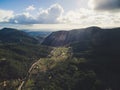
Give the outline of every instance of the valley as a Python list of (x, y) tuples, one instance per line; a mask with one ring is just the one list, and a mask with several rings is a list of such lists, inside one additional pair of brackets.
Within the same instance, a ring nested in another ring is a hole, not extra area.
[[(68, 58), (69, 58), (70, 54), (69, 52), (68, 54), (68, 50), (70, 49), (64, 47), (60, 47), (58, 48), (54, 48), (48, 56), (47, 58), (40, 58), (39, 60), (32, 64), (32, 65), (29, 70), (27, 75), (24, 80), (24, 82), (23, 80), (21, 84), (18, 89), (19, 90), (28, 90), (31, 86), (32, 85), (32, 87), (34, 87), (36, 86), (33, 86), (34, 84), (35, 83), (31, 83), (31, 85), (29, 83), (29, 87), (27, 84), (31, 81), (31, 78), (35, 78), (39, 77), (39, 73), (44, 73), (48, 71), (49, 70), (50, 70), (55, 67), (58, 63), (63, 62)], [(49, 76), (49, 78), (53, 78), (51, 77)]]
[(120, 90), (120, 0), (0, 0), (0, 90)]
[[(29, 35), (25, 32), (14, 29), (5, 28), (0, 31), (0, 67), (0, 90), (118, 90), (120, 89), (119, 85), (120, 81), (119, 74), (120, 76), (119, 70), (120, 72), (120, 60), (119, 62), (120, 56), (120, 41), (119, 43), (120, 37), (120, 29), (118, 28), (108, 29), (104, 29), (97, 27), (90, 27), (88, 28), (71, 30), (69, 31), (60, 31), (52, 32), (50, 35), (46, 36), (40, 41), (38, 41), (42, 39), (38, 39), (32, 36), (35, 34)], [(5, 37), (8, 36), (10, 37)]]

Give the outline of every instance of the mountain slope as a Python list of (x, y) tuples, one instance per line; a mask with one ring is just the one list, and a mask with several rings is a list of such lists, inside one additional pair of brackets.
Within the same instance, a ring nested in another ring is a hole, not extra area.
[(60, 31), (54, 32), (51, 34), (44, 40), (43, 45), (57, 46), (61, 46), (70, 45), (72, 43), (80, 42), (89, 41), (90, 40), (92, 36), (92, 32), (94, 32), (102, 29), (98, 28), (99, 27), (91, 27), (89, 28), (83, 29), (79, 29), (68, 31)]
[(67, 31), (60, 31), (54, 32), (47, 37), (42, 44), (44, 45), (53, 46), (70, 46), (72, 47), (74, 52), (79, 54), (80, 52), (89, 51), (93, 51), (95, 55), (96, 54), (97, 54), (101, 55), (99, 54), (105, 55), (103, 54), (107, 55), (108, 53), (108, 57), (110, 55), (114, 56), (113, 55), (119, 56), (120, 55), (119, 53), (120, 49), (119, 45), (120, 47), (120, 41), (119, 43), (120, 37), (120, 28), (107, 29), (103, 29), (98, 27), (90, 27), (88, 28), (75, 30)]
[[(53, 75), (51, 80), (50, 83), (53, 81), (54, 84), (53, 84), (50, 86), (55, 88), (54, 90), (56, 90), (56, 88), (61, 90), (96, 90), (119, 90), (120, 88), (120, 84), (119, 86), (120, 80), (120, 40), (120, 28), (106, 29), (102, 29), (94, 27), (90, 27), (83, 30), (82, 30), (62, 31), (62, 33), (58, 32), (54, 32), (54, 33), (47, 37), (43, 44), (47, 45), (56, 46), (69, 46), (71, 47), (73, 52), (72, 53), (73, 55), (71, 59), (69, 57), (64, 64), (65, 64), (67, 61), (68, 65), (65, 65), (67, 68), (63, 68), (61, 72), (61, 68), (64, 66), (62, 64), (59, 64), (62, 66), (55, 66), (57, 67), (53, 70), (51, 75)], [(64, 36), (66, 38), (62, 39), (62, 44), (58, 41)], [(40, 83), (38, 86), (43, 83), (41, 79), (39, 82)], [(70, 65), (72, 65), (72, 70), (69, 69), (71, 69)], [(72, 60), (72, 63), (68, 61)], [(68, 85), (72, 87), (66, 87)], [(47, 86), (46, 83), (45, 81), (45, 86)], [(48, 81), (48, 86), (50, 85)], [(46, 40), (50, 40), (49, 42)], [(75, 67), (73, 70), (73, 66)], [(69, 82), (71, 83), (68, 84), (68, 81)], [(64, 81), (64, 84), (60, 84), (63, 83)], [(76, 68), (77, 66), (77, 70)]]
[(38, 41), (34, 38), (30, 36), (26, 33), (22, 31), (20, 31), (16, 29), (8, 28), (4, 28), (0, 30), (0, 42), (5, 43), (38, 43)]
[(47, 31), (25, 31), (29, 36), (33, 37), (39, 41), (39, 43), (42, 43), (45, 38), (49, 35), (50, 35), (51, 32)]
[[(33, 62), (34, 62), (41, 58), (46, 57), (47, 57), (50, 52), (52, 49), (52, 48), (44, 46), (32, 44), (19, 44), (11, 43), (9, 44), (0, 44), (0, 90), (16, 90), (16, 89), (21, 82), (21, 80), (23, 80), (26, 75), (29, 68)], [(6, 83), (6, 87), (4, 87), (4, 83)]]
[[(29, 70), (33, 70), (29, 73), (30, 75), (31, 73), (30, 78), (28, 78), (24, 87), (23, 86), (23, 90), (37, 90), (41, 89), (50, 90), (120, 90), (120, 77), (119, 79), (120, 73), (120, 41), (119, 43), (120, 37), (120, 28), (108, 29), (103, 29), (96, 27), (89, 27), (89, 28), (77, 30), (65, 31), (61, 31), (55, 32), (48, 36), (43, 43), (44, 45), (57, 46), (62, 46), (60, 47), (56, 47), (51, 51), (50, 47), (35, 45), (35, 44), (31, 46), (31, 45), (27, 44), (27, 45), (16, 44), (4, 45), (0, 44), (0, 67), (0, 76), (2, 81), (7, 78), (8, 80), (15, 77), (15, 79), (20, 78), (24, 78), (27, 71), (34, 58), (39, 58), (41, 59), (37, 61), (38, 63), (31, 69)], [(7, 90), (12, 86), (15, 88), (11, 90), (14, 90), (21, 84), (19, 83), (15, 85), (8, 86)], [(22, 79), (23, 83), (26, 78)], [(16, 80), (19, 82), (21, 81)], [(62, 47), (65, 46), (67, 47)]]

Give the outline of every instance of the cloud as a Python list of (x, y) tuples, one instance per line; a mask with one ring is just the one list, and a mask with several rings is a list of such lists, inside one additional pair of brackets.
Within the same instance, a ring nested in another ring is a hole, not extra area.
[[(12, 11), (0, 10), (0, 20), (1, 24), (3, 22), (7, 22), (9, 24), (17, 25), (19, 24), (24, 25), (43, 24), (41, 25), (46, 24), (67, 24), (78, 25), (85, 26), (98, 25), (98, 26), (102, 25), (102, 26), (106, 24), (107, 26), (118, 25), (119, 27), (120, 23), (120, 12), (113, 12), (115, 13), (107, 12), (95, 12), (99, 9), (93, 8), (96, 9), (96, 10), (91, 9), (89, 9), (81, 8), (77, 10), (73, 10), (65, 12), (64, 11), (63, 7), (61, 5), (57, 4), (54, 4), (52, 5), (48, 8), (44, 9), (42, 8), (38, 10), (37, 8), (35, 11), (24, 11), (23, 13), (17, 14), (16, 14)], [(94, 2), (93, 4), (94, 4), (98, 5), (98, 1)], [(102, 3), (102, 0), (101, 1)]]
[(4, 10), (0, 9), (0, 22), (8, 22), (11, 17), (12, 19), (14, 12), (11, 10)]
[(118, 24), (120, 25), (120, 13), (116, 13), (112, 14), (114, 13), (103, 12), (99, 12), (93, 11), (95, 10), (81, 8), (80, 10), (73, 11), (69, 11), (66, 15), (62, 16), (59, 21), (62, 23), (73, 24), (77, 24), (85, 26), (88, 25), (86, 26), (97, 25), (106, 25), (104, 24), (108, 25), (109, 22), (109, 25), (113, 25)]
[(113, 10), (120, 9), (120, 0), (89, 0), (88, 4), (90, 7), (91, 8), (95, 10)]
[(37, 22), (42, 23), (58, 23), (59, 22), (58, 19), (61, 15), (62, 17), (62, 15), (64, 11), (64, 10), (59, 4), (55, 4), (51, 6), (47, 9), (45, 10), (42, 9), (42, 11), (41, 9), (37, 18), (39, 21)]
[(30, 5), (32, 6), (28, 6), (26, 9), (26, 11), (32, 11), (36, 9), (34, 6), (35, 5)]
[(28, 13), (24, 13), (16, 15), (14, 17), (9, 19), (9, 23), (16, 24), (31, 24), (36, 23), (36, 20)]
[(64, 9), (58, 4), (53, 4), (55, 5), (51, 5), (49, 8), (45, 9), (40, 9), (39, 13), (35, 16), (34, 14), (34, 16), (32, 15), (28, 12), (27, 12), (20, 14), (15, 15), (14, 17), (9, 20), (9, 23), (22, 24), (48, 24), (59, 23), (58, 19), (61, 15), (62, 17), (62, 15), (64, 11)]

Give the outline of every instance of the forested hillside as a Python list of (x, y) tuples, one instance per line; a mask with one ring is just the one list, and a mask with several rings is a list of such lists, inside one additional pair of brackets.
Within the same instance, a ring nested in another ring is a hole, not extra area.
[[(37, 40), (33, 37), (30, 36), (26, 33), (25, 32), (14, 29), (9, 28), (5, 28), (1, 30), (0, 31), (0, 63), (0, 90), (2, 90), (4, 85), (4, 81), (7, 85), (7, 90), (14, 90), (18, 86), (20, 82), (19, 80), (22, 80), (26, 75), (28, 70), (32, 64), (40, 58), (45, 57), (47, 57), (50, 52), (51, 52), (52, 48), (51, 48), (47, 46), (43, 46), (39, 44)], [(15, 83), (16, 81), (16, 85)]]
[[(30, 41), (26, 43), (22, 42), (16, 43), (12, 41), (13, 43), (9, 42), (7, 43), (1, 42), (0, 47), (0, 81), (1, 81), (0, 85), (0, 89), (3, 90), (5, 88), (8, 90), (15, 90), (19, 88), (19, 87), (22, 88), (18, 90), (119, 90), (120, 88), (119, 84), (120, 82), (120, 77), (119, 79), (120, 73), (120, 60), (120, 46), (120, 41), (119, 43), (120, 37), (120, 29), (118, 28), (108, 29), (104, 29), (97, 27), (89, 27), (89, 28), (67, 31), (59, 31), (51, 33), (48, 37), (46, 37), (41, 46), (39, 43), (34, 42), (34, 43)], [(29, 38), (33, 38), (36, 40), (33, 36)], [(6, 85), (4, 88), (4, 84), (6, 84)], [(21, 84), (24, 83), (23, 85)]]

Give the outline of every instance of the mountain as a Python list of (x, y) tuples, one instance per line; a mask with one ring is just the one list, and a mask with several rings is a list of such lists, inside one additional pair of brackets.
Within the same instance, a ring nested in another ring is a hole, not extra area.
[(30, 36), (26, 33), (22, 31), (16, 29), (8, 28), (4, 28), (0, 30), (0, 42), (3, 43), (30, 43), (28, 44), (32, 43), (30, 44), (39, 43), (37, 42), (39, 41), (34, 38)]
[(72, 30), (68, 31), (59, 31), (51, 33), (48, 37), (46, 37), (42, 44), (44, 45), (53, 46), (71, 46), (74, 53), (74, 55), (76, 55), (80, 57), (81, 56), (80, 53), (82, 53), (86, 51), (89, 52), (93, 52), (95, 56), (96, 55), (104, 55), (111, 56), (115, 55), (116, 56), (120, 56), (119, 51), (120, 53), (120, 41), (119, 43), (120, 37), (120, 28), (104, 29), (97, 27), (88, 27), (88, 28)]
[(95, 52), (96, 55), (98, 52), (99, 56), (101, 54), (106, 54), (110, 55), (110, 54), (114, 55), (112, 54), (118, 55), (118, 53), (120, 50), (120, 41), (119, 43), (120, 37), (120, 28), (104, 29), (97, 27), (88, 27), (88, 28), (72, 30), (70, 31), (59, 31), (51, 33), (48, 37), (46, 37), (42, 44), (44, 45), (53, 46), (71, 46), (75, 52), (79, 52), (87, 50), (91, 50)]
[[(33, 37), (28, 35), (27, 33), (16, 29), (8, 28), (4, 28), (0, 30), (0, 72), (1, 70), (0, 75), (0, 82), (1, 82), (5, 80), (10, 80), (14, 79), (23, 78), (25, 76), (28, 69), (31, 64), (36, 60), (37, 60), (42, 57), (47, 57), (51, 50), (52, 49), (46, 46), (43, 46), (39, 44), (38, 40)], [(1, 84), (0, 87), (1, 89)], [(7, 90), (9, 90), (8, 88)], [(13, 88), (12, 90), (14, 90)]]
[(120, 56), (119, 51), (120, 53), (120, 41), (119, 43), (120, 37), (120, 28), (104, 29), (97, 27), (88, 27), (88, 28), (72, 30), (68, 31), (59, 31), (51, 33), (48, 37), (46, 37), (42, 44), (44, 45), (53, 46), (71, 46), (74, 53), (74, 55), (80, 57), (81, 55), (79, 54), (87, 51), (88, 52), (93, 52), (94, 54), (92, 55), (98, 55), (113, 56), (113, 55), (116, 56)]
[(28, 35), (35, 38), (36, 39), (41, 43), (48, 35), (50, 35), (51, 32), (47, 31), (34, 31), (24, 30)]
[[(54, 32), (46, 38), (44, 42), (42, 43), (45, 45), (52, 46), (56, 46), (56, 48), (58, 48), (64, 46), (69, 47), (72, 54), (72, 58), (68, 58), (65, 63), (60, 64), (50, 71), (51, 72), (52, 70), (52, 78), (48, 83), (49, 86), (51, 82), (53, 87), (53, 83), (55, 88), (56, 88), (56, 86), (63, 89), (60, 90), (68, 90), (68, 88), (70, 88), (72, 90), (120, 90), (120, 84), (119, 86), (120, 80), (120, 34), (120, 28), (103, 29), (98, 27), (90, 27), (88, 28), (80, 29), (68, 31), (62, 31)], [(40, 84), (38, 86), (43, 83), (39, 79)], [(62, 84), (63, 85), (60, 84), (64, 82), (64, 85)], [(67, 87), (66, 87), (67, 85), (72, 87)], [(55, 85), (56, 81), (58, 83)], [(58, 72), (58, 76), (56, 75)], [(70, 82), (69, 84), (67, 83)], [(70, 61), (71, 59), (71, 63)], [(61, 68), (60, 66), (61, 64)]]
[[(25, 43), (26, 38), (32, 38), (36, 40), (34, 36), (37, 34), (37, 33), (32, 36), (28, 35), (28, 33), (14, 29), (4, 29), (0, 31), (4, 37), (8, 35), (9, 37), (6, 37), (11, 41), (4, 41), (4, 43), (0, 43), (0, 79), (1, 85), (0, 83), (0, 88), (4, 90), (4, 88), (7, 90), (15, 90), (19, 87), (18, 86), (22, 84), (21, 82), (25, 82), (25, 83), (22, 88), (24, 90), (30, 89), (31, 90), (38, 90), (42, 89), (49, 90), (100, 90), (120, 90), (120, 84), (119, 86), (120, 80), (120, 41), (119, 43), (120, 37), (120, 28), (104, 29), (97, 27), (87, 27), (89, 28), (80, 29), (76, 29), (68, 31), (60, 31), (54, 32), (47, 36), (42, 44), (44, 45), (36, 44), (31, 44), (31, 42), (27, 42)], [(20, 42), (12, 41), (13, 40), (17, 38), (18, 40), (17, 36), (21, 38), (23, 34), (24, 38), (24, 42), (20, 43)], [(7, 83), (7, 87), (5, 88), (3, 83)], [(29, 73), (27, 73), (30, 68), (31, 70)], [(55, 47), (47, 47), (49, 46), (57, 46)], [(14, 34), (18, 33), (16, 37)], [(35, 66), (32, 69), (31, 68), (31, 66)], [(14, 36), (14, 38), (10, 38), (13, 36)], [(1, 40), (3, 39), (2, 37)]]
[(26, 31), (26, 33), (27, 33), (31, 36), (37, 36), (46, 37), (52, 32), (46, 31)]
[(54, 32), (51, 34), (46, 38), (45, 39), (43, 43), (43, 45), (58, 46), (64, 46), (72, 44), (70, 43), (82, 42), (89, 41), (91, 39), (93, 31), (94, 32), (99, 31), (102, 29), (98, 27), (88, 27), (90, 28), (78, 29), (67, 31), (60, 31)]

